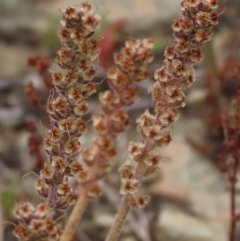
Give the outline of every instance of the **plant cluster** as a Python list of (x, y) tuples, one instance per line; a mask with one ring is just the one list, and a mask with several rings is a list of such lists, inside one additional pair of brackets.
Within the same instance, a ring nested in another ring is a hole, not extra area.
[[(101, 192), (100, 180), (109, 172), (112, 160), (117, 154), (115, 143), (118, 136), (130, 126), (130, 119), (125, 108), (135, 103), (140, 98), (135, 84), (150, 77), (147, 66), (152, 60), (153, 40), (149, 39), (140, 40), (133, 38), (129, 38), (122, 49), (114, 55), (114, 66), (107, 71), (107, 83), (110, 88), (99, 95), (100, 112), (94, 114), (92, 124), (97, 139), (84, 148), (79, 139), (87, 130), (87, 123), (81, 117), (88, 112), (88, 104), (86, 99), (95, 92), (95, 84), (92, 80), (96, 74), (98, 59), (100, 53), (99, 42), (93, 33), (98, 29), (101, 16), (94, 12), (89, 3), (83, 3), (77, 6), (67, 6), (61, 9), (62, 17), (59, 35), (62, 47), (57, 53), (55, 61), (60, 68), (51, 72), (52, 86), (47, 104), (47, 112), (49, 116), (50, 129), (47, 136), (44, 140), (44, 147), (47, 157), (36, 184), (36, 189), (44, 201), (36, 207), (27, 202), (16, 206), (15, 215), (19, 220), (13, 232), (20, 241), (33, 241), (53, 240), (70, 241), (80, 218), (89, 200), (97, 197)], [(185, 107), (185, 91), (196, 81), (194, 66), (204, 58), (202, 48), (212, 37), (212, 27), (218, 23), (218, 15), (216, 11), (218, 4), (218, 0), (183, 0), (181, 3), (182, 17), (174, 20), (172, 27), (175, 42), (165, 48), (165, 54), (164, 66), (154, 72), (154, 83), (149, 90), (152, 97), (153, 112), (146, 110), (137, 120), (137, 130), (141, 140), (137, 142), (133, 141), (129, 142), (127, 159), (119, 169), (121, 180), (121, 186), (120, 193), (123, 197), (114, 222), (107, 236), (106, 241), (112, 241), (117, 239), (130, 208), (143, 208), (149, 200), (149, 196), (140, 193), (139, 188), (142, 178), (157, 172), (163, 158), (160, 154), (159, 148), (169, 144), (172, 139), (172, 126), (179, 118), (179, 108)], [(69, 206), (75, 205), (63, 231), (57, 220)], [(78, 190), (73, 190), (69, 180), (74, 177), (80, 182)], [(37, 95), (32, 89), (27, 93), (33, 101), (38, 103)], [(45, 67), (39, 73), (45, 73), (46, 65), (37, 59), (32, 65)]]

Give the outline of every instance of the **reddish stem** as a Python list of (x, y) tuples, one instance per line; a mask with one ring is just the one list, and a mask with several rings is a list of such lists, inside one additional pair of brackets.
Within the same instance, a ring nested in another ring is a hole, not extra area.
[(231, 184), (230, 191), (231, 192), (230, 199), (230, 208), (231, 212), (230, 214), (231, 216), (229, 236), (229, 241), (234, 241), (235, 239), (236, 221), (236, 187), (235, 189), (236, 183), (237, 174), (238, 164), (239, 162), (237, 157), (235, 158), (234, 159), (233, 166), (233, 170), (232, 177), (230, 180), (230, 186)]

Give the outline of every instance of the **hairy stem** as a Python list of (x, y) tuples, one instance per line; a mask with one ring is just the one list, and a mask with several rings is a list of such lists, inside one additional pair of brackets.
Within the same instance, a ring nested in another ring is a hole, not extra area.
[[(128, 213), (130, 209), (130, 207), (128, 203), (127, 196), (124, 196), (122, 199), (121, 205), (119, 208), (114, 221), (108, 233), (107, 237), (105, 241), (113, 241), (117, 240), (122, 228), (125, 221)], [(140, 162), (137, 167), (134, 177), (135, 179), (140, 180), (144, 174), (146, 167), (145, 163), (144, 162)]]
[(60, 241), (70, 241), (76, 229), (78, 222), (80, 219), (85, 209), (87, 202), (87, 191), (86, 189), (82, 189), (80, 193), (79, 197), (74, 207), (68, 220), (62, 235)]
[(110, 230), (107, 236), (106, 241), (113, 241), (117, 240), (118, 237), (120, 233), (127, 216), (128, 212), (129, 212), (130, 208), (128, 204), (127, 198), (125, 195), (122, 200), (121, 206), (119, 207), (118, 212), (116, 215), (113, 225), (112, 225)]

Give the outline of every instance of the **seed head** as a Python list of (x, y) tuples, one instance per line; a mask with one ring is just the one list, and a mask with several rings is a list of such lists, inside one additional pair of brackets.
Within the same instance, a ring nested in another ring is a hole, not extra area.
[(99, 184), (95, 183), (96, 184), (91, 185), (88, 192), (88, 197), (91, 198), (95, 198), (99, 196), (102, 190), (101, 186)]
[(72, 193), (72, 190), (70, 185), (69, 182), (65, 182), (63, 183), (58, 185), (57, 190), (58, 194), (65, 196), (66, 196)]
[(57, 156), (53, 156), (52, 159), (52, 167), (53, 167), (55, 171), (62, 172), (64, 171), (66, 166), (67, 166), (67, 161), (63, 158)]
[(64, 146), (64, 150), (67, 154), (71, 154), (76, 152), (79, 151), (80, 147), (81, 147), (81, 143), (79, 142), (78, 138), (73, 138), (75, 139), (72, 139), (66, 142)]
[(128, 161), (123, 164), (125, 165), (122, 165), (119, 169), (120, 174), (121, 172), (121, 178), (125, 179), (128, 178), (126, 179), (131, 179), (133, 176), (133, 167), (129, 161)]
[(120, 194), (124, 195), (129, 194), (134, 194), (137, 190), (138, 185), (139, 181), (135, 179), (123, 178), (121, 181), (122, 183), (120, 191)]
[(72, 162), (69, 166), (71, 175), (76, 175), (80, 173), (80, 172), (84, 170), (83, 167), (84, 166), (77, 161)]
[(75, 114), (78, 114), (76, 115), (81, 116), (87, 113), (89, 109), (88, 108), (88, 103), (84, 100), (80, 100), (82, 101), (78, 101), (75, 105), (74, 110)]
[(45, 164), (43, 168), (40, 172), (41, 177), (45, 178), (46, 179), (51, 179), (53, 177), (54, 173), (54, 171), (52, 167), (46, 163)]
[(132, 208), (138, 208), (136, 209), (144, 208), (149, 201), (150, 200), (150, 196), (142, 195), (136, 193), (130, 196), (132, 197), (129, 197), (129, 203)]

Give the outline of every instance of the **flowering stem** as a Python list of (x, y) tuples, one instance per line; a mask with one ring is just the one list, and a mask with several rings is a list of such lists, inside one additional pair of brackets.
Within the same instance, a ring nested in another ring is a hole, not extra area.
[(235, 183), (236, 185), (236, 180), (238, 165), (238, 159), (236, 158), (234, 158), (233, 169), (233, 176), (231, 181), (231, 185), (230, 192), (231, 190), (230, 200), (230, 204), (231, 214), (230, 212), (231, 218), (230, 226), (229, 237), (229, 241), (234, 241), (236, 226), (236, 192)]
[(139, 163), (135, 172), (134, 177), (135, 179), (140, 180), (143, 176), (145, 172), (146, 168), (146, 165), (143, 161)]
[(114, 222), (109, 231), (109, 232), (105, 241), (113, 241), (117, 240), (118, 237), (120, 233), (127, 216), (128, 213), (130, 209), (130, 207), (128, 203), (127, 198), (125, 195), (122, 200), (122, 202), (117, 214), (116, 215)]
[(80, 194), (78, 199), (65, 226), (65, 228), (61, 237), (60, 241), (70, 241), (76, 229), (78, 222), (80, 219), (85, 209), (87, 202), (87, 191), (86, 189), (82, 189), (79, 193)]
[[(122, 199), (122, 201), (117, 213), (114, 221), (108, 233), (107, 237), (105, 241), (113, 241), (117, 240), (127, 216), (128, 213), (130, 209), (130, 205), (129, 207), (127, 196), (125, 195)], [(145, 170), (146, 170), (146, 166), (144, 162), (140, 162), (137, 167), (134, 177), (135, 179), (140, 180), (144, 174)]]

